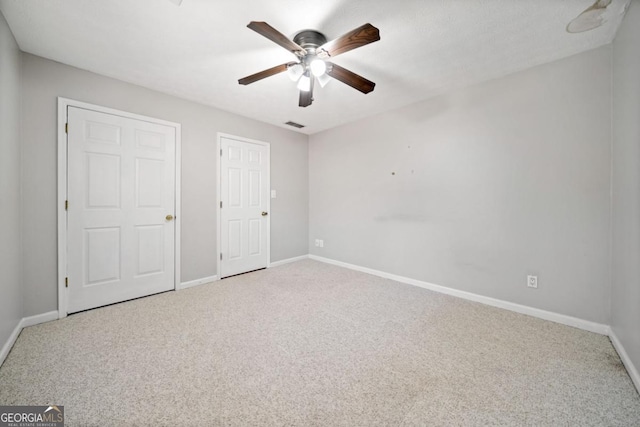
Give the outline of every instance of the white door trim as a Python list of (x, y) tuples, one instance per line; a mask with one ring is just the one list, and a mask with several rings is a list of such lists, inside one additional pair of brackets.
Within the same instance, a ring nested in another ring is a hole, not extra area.
[(220, 261), (221, 247), (221, 211), (220, 204), (221, 200), (220, 196), (222, 191), (221, 184), (221, 139), (226, 138), (233, 139), (238, 141), (260, 145), (266, 147), (269, 155), (269, 162), (267, 165), (267, 186), (269, 193), (267, 199), (267, 211), (269, 214), (267, 217), (267, 263), (266, 267), (270, 267), (270, 224), (271, 220), (270, 195), (270, 161), (271, 157), (270, 150), (270, 143), (219, 132), (217, 134), (217, 153), (216, 158), (217, 180), (216, 205), (217, 225), (216, 233), (217, 237), (216, 272), (218, 278), (220, 274), (221, 265)]
[(181, 170), (181, 124), (113, 109), (66, 98), (58, 97), (58, 162), (57, 181), (58, 263), (58, 318), (63, 318), (67, 316), (68, 302), (68, 290), (65, 286), (65, 279), (67, 275), (67, 217), (64, 203), (67, 199), (67, 134), (65, 128), (67, 121), (67, 107), (76, 107), (94, 111), (167, 126), (175, 128), (176, 140), (175, 166), (176, 170), (175, 185), (175, 231), (174, 254), (174, 289), (178, 289), (180, 282), (180, 246), (181, 212), (180, 184)]

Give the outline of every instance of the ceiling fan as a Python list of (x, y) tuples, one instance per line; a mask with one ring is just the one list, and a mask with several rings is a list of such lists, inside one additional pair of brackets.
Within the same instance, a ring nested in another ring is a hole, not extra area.
[(374, 90), (375, 83), (336, 64), (332, 63), (328, 59), (379, 40), (379, 30), (370, 24), (365, 24), (329, 42), (323, 34), (314, 30), (303, 30), (296, 34), (293, 41), (265, 22), (252, 21), (246, 26), (296, 55), (297, 60), (276, 66), (237, 80), (240, 85), (247, 85), (276, 74), (287, 71), (292, 80), (297, 81), (300, 92), (299, 99), (299, 107), (306, 107), (312, 104), (315, 79), (323, 88), (333, 78), (354, 88), (365, 94)]

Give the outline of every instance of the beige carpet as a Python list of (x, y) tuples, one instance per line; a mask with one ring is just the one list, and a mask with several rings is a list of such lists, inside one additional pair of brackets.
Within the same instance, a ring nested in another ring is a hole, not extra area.
[(319, 426), (507, 425), (512, 426), (640, 426), (640, 398), (607, 337), (309, 260), (239, 276), (178, 292), (171, 292), (73, 315), (65, 319), (24, 329), (0, 371), (0, 404), (64, 404), (68, 426), (219, 426), (274, 425)]

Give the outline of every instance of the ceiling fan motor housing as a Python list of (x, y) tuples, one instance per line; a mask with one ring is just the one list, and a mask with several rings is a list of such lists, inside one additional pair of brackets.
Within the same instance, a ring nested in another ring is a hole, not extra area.
[(313, 30), (303, 30), (298, 33), (294, 36), (293, 41), (303, 48), (311, 53), (315, 53), (315, 50), (320, 46), (326, 43), (327, 41), (326, 37), (321, 33), (317, 31)]

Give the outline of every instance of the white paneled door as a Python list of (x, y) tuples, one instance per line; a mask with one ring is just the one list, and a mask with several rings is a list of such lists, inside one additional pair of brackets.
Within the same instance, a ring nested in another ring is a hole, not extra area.
[(249, 142), (228, 137), (220, 137), (221, 154), (220, 173), (220, 198), (221, 202), (220, 215), (221, 244), (220, 278), (267, 267), (268, 258), (269, 194), (269, 145)]
[(176, 128), (155, 123), (69, 106), (68, 110), (67, 249), (68, 300), (67, 312), (71, 313), (164, 291), (174, 289), (175, 191), (175, 178)]

